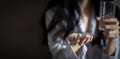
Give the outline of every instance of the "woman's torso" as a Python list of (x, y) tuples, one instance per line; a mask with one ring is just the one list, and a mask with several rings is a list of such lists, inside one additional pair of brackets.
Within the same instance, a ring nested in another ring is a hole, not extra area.
[[(98, 49), (99, 48), (94, 47), (91, 45), (91, 42), (88, 43), (88, 44), (84, 45), (84, 48), (82, 49), (84, 54), (85, 53), (85, 58), (84, 57), (81, 57), (81, 55), (76, 56), (76, 54), (73, 51), (70, 45), (67, 45), (69, 50), (67, 50), (67, 52), (71, 52), (70, 54), (67, 54), (66, 56), (76, 59), (77, 57), (78, 59), (101, 59), (102, 58), (102, 53), (104, 51)], [(97, 28), (97, 22), (95, 17), (95, 14), (94, 11), (92, 12), (91, 20), (89, 25), (91, 26), (89, 28), (90, 28), (90, 31), (89, 32), (86, 32), (90, 34), (95, 35), (96, 36), (95, 32), (96, 32), (96, 28)], [(81, 18), (77, 18), (81, 20), (78, 23), (74, 28), (72, 32), (77, 32), (77, 33), (86, 33), (83, 25), (82, 24)], [(52, 13), (51, 14), (49, 14), (49, 16), (51, 18), (51, 20), (48, 20), (46, 21), (46, 27), (48, 27), (48, 25), (49, 25), (52, 19), (52, 16), (56, 15)], [(53, 12), (56, 11), (58, 7), (55, 7), (55, 8), (51, 9), (49, 11), (51, 10), (51, 11), (53, 11)], [(76, 10), (74, 10), (75, 15), (77, 17), (78, 16), (78, 12)], [(88, 47), (86, 48), (86, 47)], [(86, 50), (88, 50), (86, 51)], [(50, 12), (49, 12), (50, 13)], [(59, 26), (58, 26), (59, 27)], [(72, 51), (72, 52), (71, 51)], [(85, 52), (84, 52), (85, 51)], [(70, 58), (69, 59), (70, 59)]]

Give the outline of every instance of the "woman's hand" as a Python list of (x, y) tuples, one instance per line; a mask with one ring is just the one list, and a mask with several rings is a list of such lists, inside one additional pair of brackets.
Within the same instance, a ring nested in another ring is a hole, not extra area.
[(119, 22), (117, 18), (107, 18), (103, 20), (100, 20), (99, 22), (99, 26), (104, 29), (103, 32), (104, 30), (103, 34), (106, 38), (111, 39), (116, 39), (119, 35)]
[(100, 20), (100, 18), (96, 18), (99, 20), (99, 27), (104, 29), (103, 30), (103, 32), (104, 30), (103, 35), (107, 38), (108, 42), (106, 46), (105, 52), (107, 55), (111, 55), (115, 52), (116, 40), (119, 35), (119, 30), (120, 26), (119, 28), (119, 22), (117, 18), (107, 18), (103, 20)]
[(77, 33), (73, 33), (68, 36), (68, 41), (69, 39), (70, 43), (76, 53), (80, 48), (81, 48), (81, 46), (91, 41), (92, 41), (93, 37), (92, 35), (88, 34), (83, 34)]

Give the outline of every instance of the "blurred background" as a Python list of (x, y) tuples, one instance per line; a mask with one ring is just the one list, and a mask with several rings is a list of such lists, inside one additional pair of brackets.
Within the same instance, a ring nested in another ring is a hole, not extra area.
[[(0, 16), (1, 14), (0, 21), (0, 30), (1, 28), (0, 32), (1, 36), (0, 34), (0, 59), (29, 59), (27, 58), (32, 59), (48, 59), (48, 58), (50, 59), (51, 57), (50, 52), (49, 54), (48, 48), (41, 45), (42, 36), (41, 33), (41, 27), (39, 23), (40, 23), (41, 16), (47, 5), (49, 1), (50, 0), (4, 0), (2, 1), (0, 0)], [(120, 0), (115, 0), (117, 5), (120, 9)]]

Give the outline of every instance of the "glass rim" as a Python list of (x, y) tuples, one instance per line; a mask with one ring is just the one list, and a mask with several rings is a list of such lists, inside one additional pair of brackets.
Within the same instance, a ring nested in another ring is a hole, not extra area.
[(101, 1), (99, 2), (108, 3), (115, 3), (115, 1)]

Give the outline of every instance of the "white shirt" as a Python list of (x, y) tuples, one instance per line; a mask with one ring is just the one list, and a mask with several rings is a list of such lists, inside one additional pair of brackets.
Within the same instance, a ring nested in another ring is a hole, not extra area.
[[(92, 47), (90, 43), (87, 44), (87, 46), (85, 45), (84, 44), (81, 50), (82, 51), (78, 56), (74, 53), (72, 48), (68, 40), (67, 41), (67, 37), (65, 41), (61, 36), (56, 36), (55, 34), (61, 25), (62, 24), (57, 24), (55, 28), (50, 32), (48, 34), (48, 43), (51, 54), (52, 52), (53, 58), (54, 59), (111, 59), (115, 57), (111, 56), (107, 56), (106, 54), (104, 54), (102, 50), (97, 49), (93, 47)], [(60, 7), (55, 7), (51, 9), (49, 9), (46, 13), (46, 27), (48, 28), (49, 25), (52, 19), (52, 18), (55, 14), (56, 9)], [(96, 21), (94, 13), (92, 13), (91, 22), (90, 32), (88, 33), (93, 34), (95, 33), (96, 25), (97, 22)], [(82, 21), (79, 21), (79, 27), (76, 26), (73, 31), (74, 32), (80, 32), (79, 28), (80, 30), (82, 28), (81, 32), (84, 33), (85, 33), (85, 29), (82, 29), (85, 27), (82, 25)], [(77, 13), (75, 10), (76, 16), (77, 18)], [(55, 39), (55, 41), (52, 40)]]

